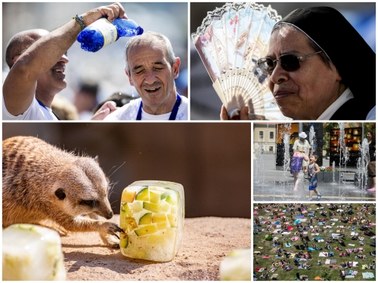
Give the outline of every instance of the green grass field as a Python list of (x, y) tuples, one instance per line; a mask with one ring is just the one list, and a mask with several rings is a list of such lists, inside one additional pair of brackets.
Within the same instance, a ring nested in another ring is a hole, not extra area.
[[(375, 204), (336, 204), (332, 208), (332, 204), (303, 204), (301, 209), (301, 204), (256, 204), (254, 208), (254, 233), (253, 238), (254, 254), (253, 258), (255, 275), (258, 280), (273, 280), (272, 276), (279, 280), (297, 280), (297, 276), (307, 276), (308, 280), (342, 280), (341, 271), (348, 273), (356, 272), (353, 278), (343, 278), (347, 281), (375, 280), (375, 236), (368, 231), (375, 233)], [(319, 257), (320, 252), (334, 253), (334, 257)], [(342, 240), (332, 239), (332, 234), (345, 234)], [(363, 278), (364, 271), (374, 274), (374, 278), (368, 279)], [(341, 265), (348, 262), (358, 262), (357, 266), (345, 267)], [(293, 262), (297, 256), (301, 268)], [(294, 223), (297, 218), (301, 221), (298, 227)], [(334, 261), (334, 264), (326, 264), (326, 259)], [(315, 242), (316, 237), (325, 241), (323, 242)], [(300, 233), (301, 228), (303, 237), (308, 239), (301, 240)], [(343, 253), (346, 255), (348, 249), (351, 253), (346, 256), (339, 256)], [(303, 250), (297, 249), (295, 245), (302, 246)], [(352, 232), (359, 235), (352, 238)], [(307, 250), (315, 247), (314, 251)], [(285, 271), (285, 267), (292, 270)], [(364, 251), (357, 252), (358, 248)], [(304, 265), (309, 266), (303, 270)], [(275, 265), (276, 270), (271, 269)], [(312, 258), (303, 258), (307, 256)]]

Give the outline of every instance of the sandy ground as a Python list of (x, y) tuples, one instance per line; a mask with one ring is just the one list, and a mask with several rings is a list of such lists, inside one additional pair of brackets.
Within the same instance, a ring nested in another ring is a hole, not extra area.
[[(202, 217), (198, 218), (185, 218), (183, 242), (178, 254), (171, 262), (159, 263), (129, 259), (123, 256), (118, 249), (111, 249), (105, 246), (97, 233), (74, 233), (62, 238), (64, 256), (67, 273), (67, 280), (219, 280), (219, 265), (224, 256), (234, 249), (241, 248), (250, 248), (251, 242), (251, 220), (238, 218)], [(111, 221), (118, 223), (119, 215), (116, 215)]]

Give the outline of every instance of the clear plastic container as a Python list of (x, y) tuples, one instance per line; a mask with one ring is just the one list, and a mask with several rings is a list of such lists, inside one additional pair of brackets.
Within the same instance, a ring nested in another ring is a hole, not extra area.
[(162, 262), (171, 261), (177, 253), (182, 240), (183, 224), (185, 214), (184, 203), (184, 190), (182, 184), (166, 181), (143, 180), (132, 183), (123, 190), (121, 199), (120, 218), (120, 226), (125, 232), (120, 234), (120, 246), (122, 254), (127, 257), (131, 258)]

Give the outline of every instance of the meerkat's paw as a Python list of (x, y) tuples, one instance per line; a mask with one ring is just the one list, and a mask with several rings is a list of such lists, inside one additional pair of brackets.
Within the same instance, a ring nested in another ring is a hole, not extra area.
[(117, 233), (123, 231), (122, 229), (115, 224), (111, 222), (104, 222), (101, 226), (101, 228), (99, 232), (101, 238), (104, 243), (112, 248), (119, 248), (119, 237)]

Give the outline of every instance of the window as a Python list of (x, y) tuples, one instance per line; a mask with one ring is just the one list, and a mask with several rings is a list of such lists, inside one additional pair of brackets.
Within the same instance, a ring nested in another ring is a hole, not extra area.
[(270, 133), (270, 139), (274, 139), (274, 132), (272, 130)]
[(259, 138), (262, 139), (264, 138), (263, 131), (259, 131)]

